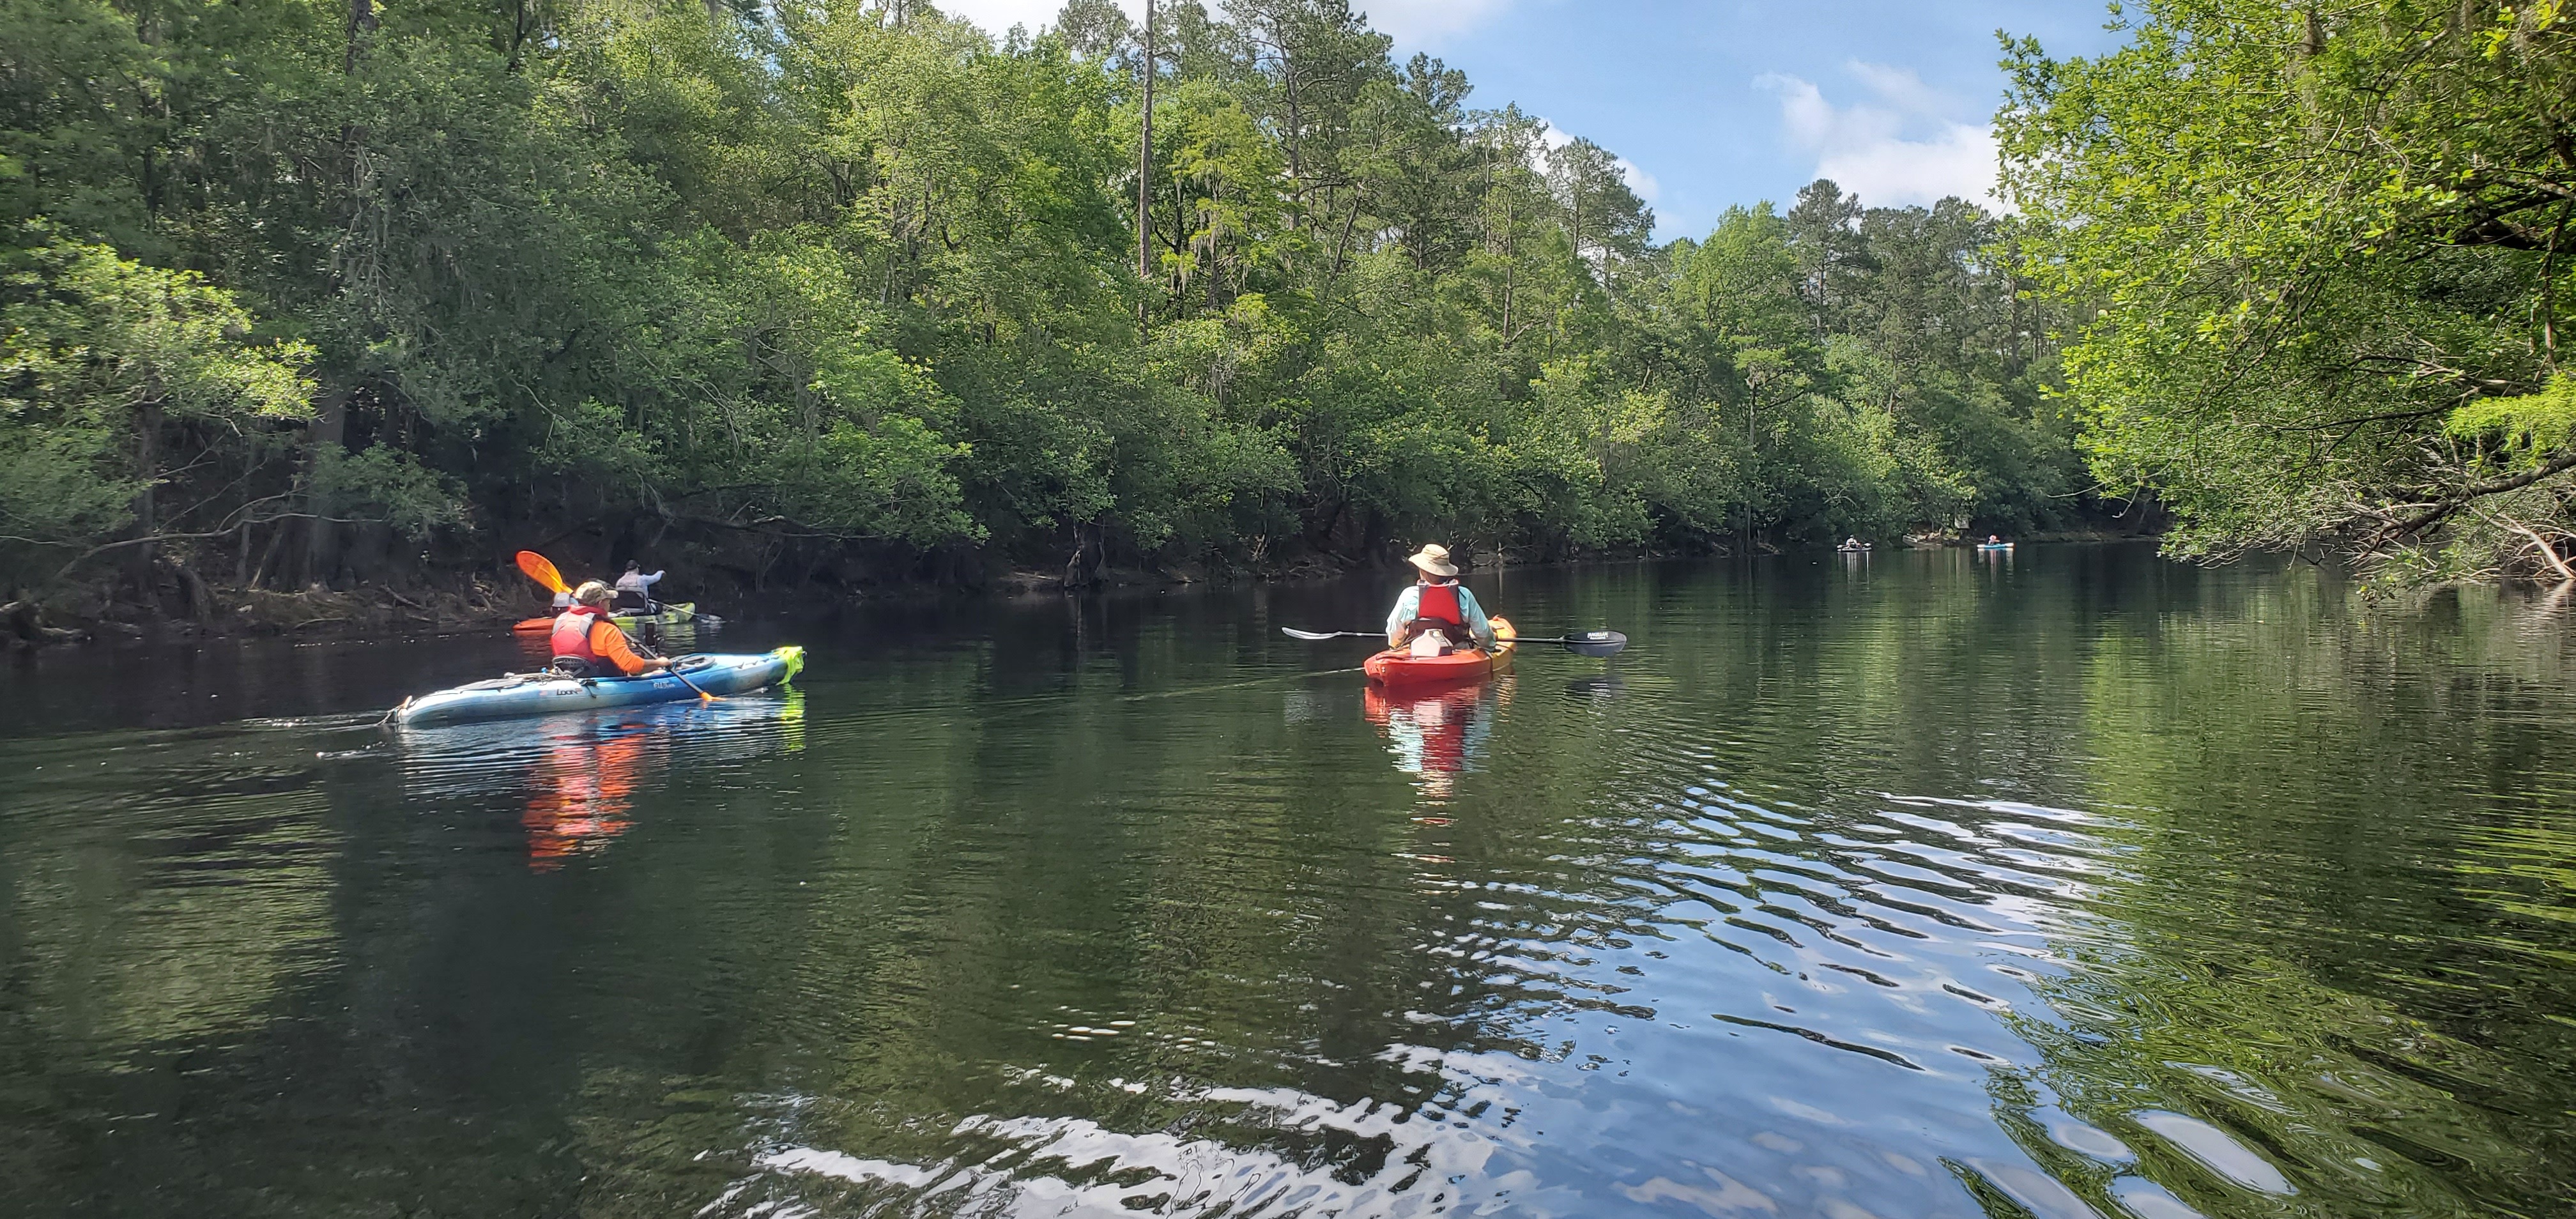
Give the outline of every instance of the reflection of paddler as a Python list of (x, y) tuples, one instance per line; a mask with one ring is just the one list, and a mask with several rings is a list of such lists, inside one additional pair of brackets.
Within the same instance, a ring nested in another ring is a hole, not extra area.
[(1364, 690), (1363, 707), (1366, 718), (1386, 733), (1402, 770), (1422, 778), (1426, 795), (1442, 799), (1453, 791), (1457, 775), (1471, 768), (1491, 731), (1493, 714), (1509, 682), (1454, 688), (1420, 696), (1392, 693), (1373, 684)]
[(559, 867), (567, 856), (600, 848), (631, 825), (625, 817), (647, 757), (643, 736), (621, 733), (604, 739), (569, 739), (550, 747), (542, 764), (541, 790), (531, 799), (522, 821), (528, 832), (531, 867), (541, 871)]
[(1369, 719), (1385, 728), (1405, 746), (1409, 771), (1454, 773), (1465, 769), (1468, 759), (1466, 731), (1474, 716), (1477, 691), (1472, 688), (1445, 692), (1438, 696), (1398, 702), (1387, 699), (1373, 686), (1363, 695)]

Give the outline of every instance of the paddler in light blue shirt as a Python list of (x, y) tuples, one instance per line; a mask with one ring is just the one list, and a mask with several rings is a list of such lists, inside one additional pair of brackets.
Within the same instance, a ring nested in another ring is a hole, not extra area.
[(1420, 580), (1401, 594), (1386, 622), (1390, 648), (1403, 648), (1424, 631), (1439, 629), (1453, 646), (1462, 646), (1470, 635), (1480, 647), (1491, 649), (1495, 638), (1490, 622), (1472, 592), (1457, 582), (1458, 568), (1450, 561), (1449, 552), (1441, 545), (1429, 544), (1407, 559), (1420, 571)]

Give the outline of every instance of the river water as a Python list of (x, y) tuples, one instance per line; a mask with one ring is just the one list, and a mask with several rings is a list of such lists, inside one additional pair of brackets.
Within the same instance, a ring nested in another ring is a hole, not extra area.
[(1470, 581), (1528, 631), (1614, 626), (1635, 644), (1612, 664), (1535, 651), (1489, 686), (1390, 701), (1363, 688), (1360, 643), (1295, 644), (1277, 628), (1367, 626), (1395, 590), (1388, 581), (895, 608), (700, 639), (712, 651), (806, 642), (811, 668), (788, 694), (386, 737), (369, 725), (401, 695), (505, 670), (517, 645), (499, 638), (55, 652), (0, 668), (0, 1213), (253, 1216), (1432, 1215), (2008, 1216), (2545, 1215), (2576, 1207), (2576, 659), (2576, 606), (2497, 591), (2370, 611), (2310, 567), (2187, 568), (2130, 548), (2035, 548), (2001, 560), (1954, 552), (1509, 572)]

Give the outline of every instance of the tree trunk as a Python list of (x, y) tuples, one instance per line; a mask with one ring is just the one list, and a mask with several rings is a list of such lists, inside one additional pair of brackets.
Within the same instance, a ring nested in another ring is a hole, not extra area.
[(361, 51), (363, 35), (374, 32), (378, 25), (372, 0), (350, 0), (346, 48), (344, 60), (344, 73), (353, 73)]
[(183, 602), (182, 615), (193, 621), (201, 621), (211, 617), (214, 611), (214, 599), (210, 588), (200, 574), (187, 564), (172, 560), (168, 564), (176, 578)]
[(261, 557), (253, 567), (244, 587), (250, 589), (262, 587), (277, 569), (287, 541), (294, 530), (290, 522), (280, 522), (273, 528), (269, 543), (264, 549)]
[(1138, 257), (1137, 267), (1140, 281), (1148, 289), (1139, 302), (1140, 331), (1150, 326), (1151, 288), (1154, 280), (1152, 264), (1152, 219), (1151, 212), (1153, 169), (1152, 137), (1153, 91), (1156, 69), (1154, 0), (1146, 0), (1142, 36), (1142, 76), (1140, 110), (1139, 174), (1137, 205)]
[(1075, 548), (1067, 562), (1064, 577), (1064, 586), (1069, 589), (1088, 588), (1097, 583), (1103, 562), (1101, 528), (1097, 523), (1081, 522), (1073, 526)]
[(310, 485), (327, 453), (335, 456), (344, 443), (348, 392), (337, 391), (324, 395), (308, 434), (306, 507), (313, 516), (308, 520), (300, 583), (329, 582), (337, 572), (339, 554), (339, 535), (330, 517), (333, 506), (313, 493)]
[(130, 569), (139, 600), (157, 616), (159, 612), (155, 566), (157, 546), (152, 540), (158, 529), (156, 494), (158, 475), (158, 442), (164, 414), (156, 401), (143, 406), (136, 416), (136, 471), (140, 487), (133, 503), (136, 536), (147, 540), (135, 547)]

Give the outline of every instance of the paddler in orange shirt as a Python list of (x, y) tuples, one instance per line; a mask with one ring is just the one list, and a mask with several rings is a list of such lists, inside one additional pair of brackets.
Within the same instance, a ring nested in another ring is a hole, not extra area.
[(1489, 620), (1472, 593), (1457, 581), (1458, 571), (1444, 546), (1431, 543), (1407, 559), (1420, 573), (1419, 581), (1401, 594), (1387, 621), (1388, 646), (1401, 649), (1426, 632), (1439, 631), (1447, 647), (1463, 647), (1470, 637), (1482, 648), (1492, 649), (1496, 638)]
[(573, 668), (566, 662), (578, 661), (589, 677), (633, 676), (668, 669), (669, 660), (639, 656), (628, 636), (611, 618), (606, 609), (616, 594), (609, 585), (595, 580), (584, 583), (573, 594), (575, 604), (556, 619), (551, 634), (551, 648), (556, 668)]

